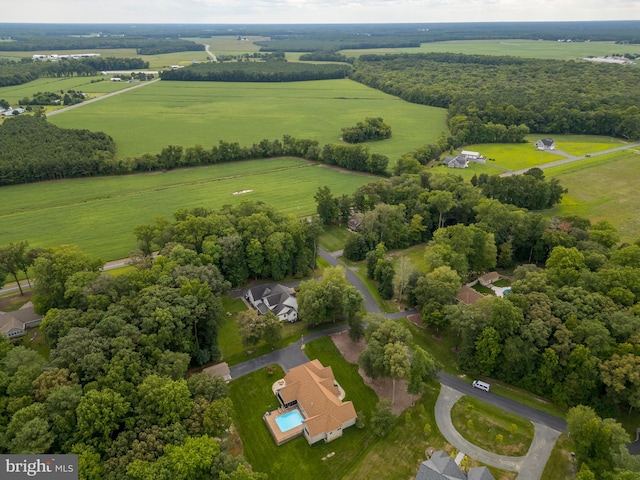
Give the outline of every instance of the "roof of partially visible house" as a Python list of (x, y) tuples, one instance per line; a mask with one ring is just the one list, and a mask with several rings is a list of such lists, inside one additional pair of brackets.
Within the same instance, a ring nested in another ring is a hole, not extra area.
[(0, 333), (5, 334), (14, 328), (24, 330), (26, 324), (43, 318), (35, 312), (32, 307), (27, 307), (10, 313), (0, 312)]
[(463, 285), (459, 291), (456, 297), (457, 300), (467, 305), (472, 305), (476, 303), (476, 302), (485, 297), (482, 294), (470, 287)]
[(429, 460), (422, 462), (414, 480), (495, 480), (493, 476), (486, 467), (473, 468), (469, 471), (468, 475), (464, 473), (451, 457), (445, 451), (435, 451)]
[(479, 152), (470, 151), (462, 150), (461, 153), (461, 155), (475, 157), (479, 157), (481, 156)]
[(460, 469), (453, 459), (444, 451), (435, 451), (430, 459), (421, 464), (415, 480), (466, 480), (466, 475)]
[(468, 480), (495, 480), (494, 476), (490, 472), (487, 467), (477, 467), (469, 470), (467, 477)]
[(331, 367), (325, 367), (316, 359), (289, 370), (285, 377), (286, 386), (278, 391), (285, 404), (296, 400), (303, 409), (307, 416), (305, 420), (310, 437), (313, 437), (323, 432), (330, 432), (340, 427), (349, 420), (355, 419), (357, 415), (351, 401), (343, 402), (339, 399), (339, 393)]
[(228, 382), (232, 379), (229, 366), (226, 362), (223, 362), (203, 369), (203, 373), (204, 372), (212, 376), (221, 376), (224, 380)]

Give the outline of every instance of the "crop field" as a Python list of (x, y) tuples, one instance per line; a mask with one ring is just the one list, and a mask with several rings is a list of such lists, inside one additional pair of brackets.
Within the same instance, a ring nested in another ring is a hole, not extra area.
[(41, 78), (31, 82), (21, 85), (0, 87), (0, 99), (4, 99), (14, 106), (19, 100), (33, 95), (38, 92), (69, 90), (74, 90), (81, 91), (88, 94), (92, 97), (98, 96), (127, 88), (132, 85), (125, 82), (109, 82), (108, 77), (100, 76), (81, 77), (75, 76), (74, 77), (58, 78)]
[(548, 59), (560, 59), (567, 60), (592, 56), (596, 57), (610, 55), (618, 53), (629, 53), (640, 54), (640, 45), (617, 45), (613, 42), (563, 42), (527, 40), (470, 40), (468, 41), (455, 41), (424, 43), (416, 48), (344, 50), (339, 52), (351, 57), (357, 57), (364, 54), (408, 53), (450, 52), (455, 53), (522, 57)]
[(246, 53), (258, 52), (260, 48), (259, 46), (254, 44), (253, 41), (263, 40), (267, 40), (269, 37), (251, 36), (244, 36), (245, 40), (238, 40), (238, 36), (214, 36), (207, 38), (184, 38), (185, 40), (189, 40), (206, 45), (210, 45), (210, 50), (214, 53), (233, 54), (231, 55)]
[[(77, 179), (4, 187), (0, 188), (0, 245), (23, 239), (29, 240), (31, 246), (46, 247), (69, 243), (78, 244), (83, 250), (105, 261), (126, 257), (136, 245), (132, 230), (138, 224), (152, 222), (156, 214), (171, 218), (172, 213), (178, 209), (199, 207), (218, 208), (226, 204), (234, 204), (246, 199), (263, 201), (277, 207), (280, 211), (301, 216), (314, 214), (316, 209), (314, 194), (320, 186), (330, 185), (333, 195), (349, 194), (360, 185), (371, 182), (371, 177), (336, 170), (296, 159), (259, 160), (159, 173), (85, 179)], [(241, 196), (233, 192), (251, 190)]]
[(187, 147), (200, 144), (209, 149), (221, 140), (237, 142), (243, 145), (250, 145), (266, 138), (275, 139), (287, 134), (294, 137), (318, 140), (321, 145), (339, 142), (342, 127), (352, 126), (366, 117), (379, 116), (392, 127), (392, 139), (367, 144), (372, 150), (389, 156), (392, 164), (401, 155), (421, 145), (434, 142), (445, 128), (445, 109), (412, 104), (350, 80), (337, 80), (279, 83), (173, 82), (163, 81), (61, 114), (51, 119), (52, 123), (65, 128), (84, 128), (105, 132), (115, 138), (120, 158), (158, 152), (169, 144)]
[(616, 226), (623, 242), (632, 242), (640, 238), (640, 218), (637, 214), (640, 210), (640, 191), (637, 186), (637, 179), (640, 175), (640, 148), (593, 158), (545, 170), (546, 176), (557, 178), (568, 191), (560, 205), (550, 211), (550, 215), (580, 215), (588, 218), (592, 221), (607, 220)]

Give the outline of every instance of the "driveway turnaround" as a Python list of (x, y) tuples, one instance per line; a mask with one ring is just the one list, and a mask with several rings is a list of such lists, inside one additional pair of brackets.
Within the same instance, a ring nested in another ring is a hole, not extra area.
[(483, 463), (502, 469), (518, 472), (517, 480), (540, 480), (548, 459), (557, 439), (561, 432), (540, 424), (534, 423), (535, 432), (532, 443), (528, 452), (525, 456), (515, 457), (500, 455), (487, 451), (467, 441), (454, 427), (451, 418), (451, 409), (458, 399), (465, 394), (445, 385), (441, 385), (441, 390), (435, 406), (435, 417), (438, 428), (448, 442), (467, 455)]

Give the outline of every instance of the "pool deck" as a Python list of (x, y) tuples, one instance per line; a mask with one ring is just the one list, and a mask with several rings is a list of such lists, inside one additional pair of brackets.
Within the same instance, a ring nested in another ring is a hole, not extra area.
[(303, 434), (304, 423), (285, 432), (281, 431), (275, 420), (278, 417), (293, 410), (297, 410), (297, 407), (286, 409), (282, 408), (269, 412), (267, 412), (263, 415), (263, 419), (267, 425), (275, 442), (279, 446), (286, 442)]

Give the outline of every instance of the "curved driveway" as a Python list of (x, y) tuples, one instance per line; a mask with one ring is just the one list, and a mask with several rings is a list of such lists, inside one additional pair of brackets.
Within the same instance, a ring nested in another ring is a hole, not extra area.
[(435, 408), (435, 417), (438, 428), (447, 441), (453, 445), (460, 451), (481, 462), (505, 470), (516, 471), (518, 480), (540, 480), (550, 454), (561, 432), (544, 425), (533, 422), (535, 434), (528, 452), (525, 456), (514, 457), (496, 454), (485, 450), (467, 441), (454, 427), (451, 418), (451, 409), (458, 399), (462, 397), (463, 393), (443, 384)]

